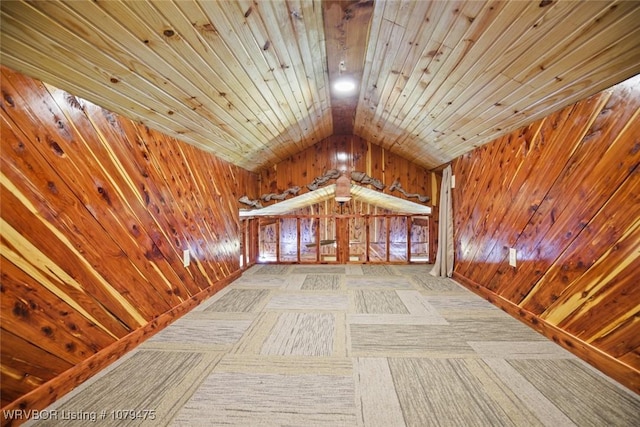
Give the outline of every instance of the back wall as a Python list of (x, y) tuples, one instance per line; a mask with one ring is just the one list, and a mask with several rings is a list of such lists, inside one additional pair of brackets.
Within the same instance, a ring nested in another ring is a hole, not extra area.
[[(383, 192), (401, 198), (416, 201), (415, 197), (408, 198), (398, 191), (390, 191), (391, 186), (397, 179), (408, 194), (418, 194), (431, 197), (429, 205), (437, 203), (437, 178), (434, 174), (402, 157), (391, 153), (384, 149), (359, 137), (350, 135), (335, 135), (329, 137), (277, 164), (260, 172), (260, 194), (279, 194), (293, 186), (301, 187), (300, 195), (309, 190), (305, 187), (317, 177), (322, 176), (327, 170), (334, 169), (350, 173), (354, 171), (363, 172), (386, 185)], [(330, 180), (329, 184), (336, 181)]]

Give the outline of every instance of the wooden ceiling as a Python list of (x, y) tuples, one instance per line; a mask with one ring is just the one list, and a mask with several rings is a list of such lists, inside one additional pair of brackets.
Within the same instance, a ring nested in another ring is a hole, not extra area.
[[(5, 65), (209, 151), (226, 160), (253, 171), (272, 165), (334, 134), (355, 134), (430, 169), (436, 167), (488, 141), (632, 76), (640, 73), (640, 2), (634, 1), (323, 1), (303, 0), (259, 1), (32, 1), (1, 1), (1, 62)], [(358, 84), (353, 95), (338, 95), (331, 86), (340, 76), (351, 76)]]

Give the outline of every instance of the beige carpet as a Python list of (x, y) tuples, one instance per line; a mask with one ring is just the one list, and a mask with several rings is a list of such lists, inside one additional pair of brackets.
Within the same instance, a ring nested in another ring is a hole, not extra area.
[[(266, 265), (253, 267), (238, 280), (48, 409), (57, 410), (58, 420), (41, 421), (38, 425), (309, 426), (637, 426), (640, 418), (640, 399), (532, 330), (449, 279), (437, 279), (428, 275), (428, 266), (342, 266)], [(67, 419), (95, 412), (97, 421)]]

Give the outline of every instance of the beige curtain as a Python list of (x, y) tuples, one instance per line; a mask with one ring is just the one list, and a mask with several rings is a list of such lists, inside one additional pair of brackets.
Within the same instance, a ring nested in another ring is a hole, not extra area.
[(443, 177), (441, 185), (439, 211), (438, 245), (435, 262), (430, 274), (437, 277), (451, 277), (453, 272), (454, 257), (453, 236), (453, 218), (452, 209), (451, 182), (452, 170), (450, 165), (443, 170)]

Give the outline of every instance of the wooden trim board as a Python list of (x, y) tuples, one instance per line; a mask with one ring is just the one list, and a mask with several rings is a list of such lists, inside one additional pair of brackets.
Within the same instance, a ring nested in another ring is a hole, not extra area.
[(453, 279), (507, 313), (526, 324), (599, 370), (617, 381), (634, 392), (640, 395), (640, 372), (616, 359), (590, 344), (583, 341), (528, 311), (477, 283), (454, 271)]
[(5, 414), (12, 410), (21, 410), (24, 415), (28, 414), (30, 410), (42, 410), (85, 381), (164, 328), (191, 310), (209, 297), (213, 295), (241, 276), (242, 272), (238, 270), (170, 310), (159, 316), (144, 326), (134, 331), (56, 377), (11, 403), (2, 408), (0, 416), (0, 422), (2, 426), (17, 426), (29, 420), (25, 419), (6, 419)]

